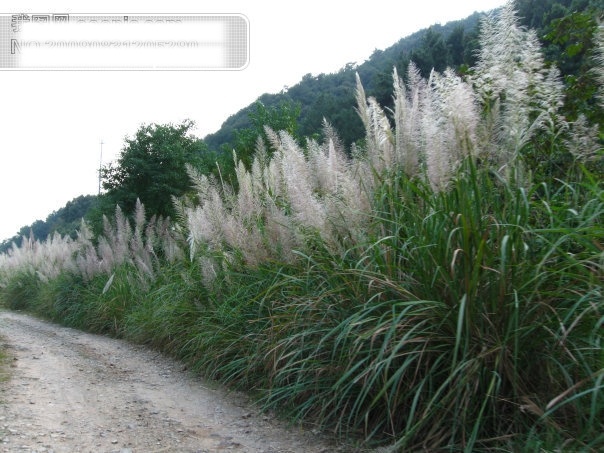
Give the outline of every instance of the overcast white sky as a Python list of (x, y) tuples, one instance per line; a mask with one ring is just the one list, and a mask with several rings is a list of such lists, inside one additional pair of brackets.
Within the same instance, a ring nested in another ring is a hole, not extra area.
[(387, 48), (403, 37), (430, 25), (464, 18), (476, 11), (485, 11), (503, 5), (506, 0), (373, 0), (361, 3), (310, 0), (298, 1), (246, 1), (240, 0), (190, 1), (126, 1), (105, 0), (101, 2), (55, 1), (3, 1), (0, 13), (180, 13), (240, 13), (248, 17), (250, 28), (250, 64), (241, 71), (185, 72), (70, 72), (0, 71), (2, 94), (0, 114), (0, 240), (10, 237), (21, 227), (46, 216), (80, 194), (97, 194), (100, 143), (103, 139), (103, 162), (115, 159), (121, 150), (126, 136), (132, 136), (142, 123), (178, 123), (185, 119), (193, 119), (197, 123), (196, 135), (202, 137), (219, 129), (224, 120), (266, 92), (273, 93), (299, 82), (303, 75), (335, 72), (349, 62), (363, 63), (375, 49)]

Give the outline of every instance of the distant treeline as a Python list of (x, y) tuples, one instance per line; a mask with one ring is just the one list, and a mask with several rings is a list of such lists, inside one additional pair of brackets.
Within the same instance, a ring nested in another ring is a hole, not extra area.
[(80, 227), (82, 218), (84, 218), (94, 204), (97, 197), (93, 195), (82, 195), (68, 202), (65, 206), (53, 212), (47, 216), (46, 220), (37, 220), (30, 225), (22, 227), (16, 235), (3, 241), (0, 245), (0, 254), (9, 250), (14, 241), (20, 246), (20, 238), (23, 236), (29, 237), (31, 235), (42, 240), (46, 239), (51, 234), (57, 232), (62, 235), (67, 235), (75, 237), (75, 233)]

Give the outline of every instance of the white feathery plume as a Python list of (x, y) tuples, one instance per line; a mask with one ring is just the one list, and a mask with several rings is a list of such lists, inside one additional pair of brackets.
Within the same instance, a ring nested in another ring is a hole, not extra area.
[(413, 176), (417, 173), (418, 167), (418, 158), (417, 149), (413, 146), (405, 133), (411, 121), (406, 91), (405, 86), (395, 67), (393, 71), (394, 103), (395, 142), (395, 154), (398, 162), (402, 164), (403, 169), (408, 176)]
[(312, 184), (312, 178), (304, 155), (302, 151), (288, 133), (282, 131), (279, 135), (281, 142), (280, 147), (283, 151), (280, 160), (281, 168), (284, 180), (287, 198), (291, 208), (293, 217), (301, 226), (310, 227), (319, 232), (325, 231), (325, 213), (323, 207), (314, 196)]
[(355, 93), (357, 108), (357, 112), (361, 119), (366, 131), (371, 131), (371, 121), (369, 113), (369, 107), (367, 103), (367, 99), (360, 77), (358, 73), (355, 74), (356, 80), (356, 93)]
[(595, 34), (595, 43), (596, 49), (595, 56), (595, 64), (594, 71), (599, 84), (598, 98), (600, 102), (600, 107), (604, 109), (604, 23), (600, 23), (597, 30)]
[(599, 142), (599, 136), (598, 125), (590, 126), (585, 116), (582, 113), (577, 120), (569, 125), (569, 138), (564, 141), (568, 150), (578, 161), (583, 162), (596, 159), (602, 148)]
[(449, 142), (450, 159), (455, 167), (466, 157), (472, 155), (476, 146), (476, 132), (479, 120), (479, 112), (476, 98), (471, 86), (459, 77), (449, 68), (441, 75), (433, 71), (431, 79), (432, 94), (436, 97), (436, 107), (440, 113), (441, 120), (444, 124)]
[(534, 32), (525, 30), (519, 25), (513, 1), (508, 1), (497, 16), (489, 16), (482, 23), (480, 35), (481, 46), (477, 65), (471, 78), (477, 94), (488, 110), (491, 116), (483, 125), (491, 128), (486, 130), (486, 135), (493, 144), (490, 148), (491, 153), (488, 157), (498, 165), (505, 167), (515, 160), (520, 150), (540, 127), (544, 127), (553, 130), (561, 120), (557, 113), (562, 99), (563, 86), (556, 71), (547, 69), (540, 51), (540, 44)]
[(384, 112), (375, 99), (371, 97), (367, 99), (358, 72), (356, 75), (357, 87), (356, 91), (357, 111), (364, 125), (366, 133), (367, 158), (375, 171), (379, 173), (384, 169), (389, 167), (393, 164), (394, 154), (394, 139), (389, 122)]
[(451, 129), (447, 127), (446, 117), (442, 113), (438, 90), (431, 81), (435, 76), (435, 72), (433, 71), (424, 96), (422, 96), (422, 126), (423, 142), (425, 147), (426, 165), (426, 170), (429, 182), (435, 191), (440, 191), (445, 190), (452, 174), (453, 167), (451, 151), (451, 143), (453, 140)]
[(98, 239), (98, 244), (97, 248), (100, 259), (100, 268), (106, 273), (110, 273), (119, 263), (115, 256), (112, 248), (108, 240), (104, 235)]

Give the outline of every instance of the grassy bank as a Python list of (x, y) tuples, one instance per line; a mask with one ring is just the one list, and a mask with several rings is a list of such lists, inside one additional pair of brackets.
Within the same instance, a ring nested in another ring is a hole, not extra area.
[(33, 273), (15, 274), (1, 291), (2, 301), (10, 307), (30, 310), (68, 325), (153, 345), (190, 363), (193, 368), (217, 380), (256, 392), (265, 408), (285, 412), (294, 419), (309, 421), (340, 435), (396, 444), (402, 451), (448, 447), (452, 450), (517, 449), (525, 445), (549, 450), (564, 445), (575, 450), (596, 450), (603, 445), (602, 428), (604, 360), (601, 344), (604, 316), (602, 298), (604, 191), (595, 181), (518, 188), (469, 163), (461, 169), (449, 192), (434, 192), (429, 186), (397, 172), (377, 187), (367, 241), (336, 255), (311, 233), (307, 239), (313, 252), (297, 252), (295, 262), (268, 261), (254, 268), (238, 262), (217, 269), (209, 285), (198, 260), (156, 261), (152, 278), (133, 263), (121, 263), (109, 275), (102, 273), (90, 279), (66, 271), (44, 283)]

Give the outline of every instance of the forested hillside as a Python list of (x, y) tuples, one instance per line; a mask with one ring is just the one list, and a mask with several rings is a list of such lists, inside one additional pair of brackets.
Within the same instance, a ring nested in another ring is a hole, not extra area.
[[(354, 110), (355, 73), (359, 74), (369, 96), (373, 96), (382, 105), (392, 108), (392, 68), (396, 67), (400, 74), (405, 74), (410, 61), (416, 63), (423, 77), (428, 77), (432, 69), (442, 71), (450, 65), (462, 73), (476, 62), (480, 14), (476, 13), (466, 19), (432, 27), (416, 32), (384, 50), (376, 50), (365, 62), (348, 64), (335, 73), (314, 75), (308, 74), (297, 84), (280, 93), (261, 95), (257, 100), (267, 108), (278, 110), (284, 105), (299, 105), (299, 137), (314, 137), (322, 128), (323, 117), (335, 128), (346, 146), (362, 138), (364, 133), (362, 125)], [(604, 0), (516, 0), (520, 23), (535, 30), (545, 48), (546, 58), (551, 62), (561, 62), (560, 68), (568, 83), (578, 85), (572, 95), (581, 97), (585, 102), (593, 96), (594, 80), (590, 80), (589, 69), (591, 65), (585, 57), (590, 54), (598, 15), (604, 10)], [(227, 152), (229, 159), (231, 150), (237, 143), (236, 132), (251, 126), (250, 116), (254, 114), (256, 106), (252, 104), (228, 118), (218, 131), (203, 138), (210, 150)], [(592, 101), (588, 107), (575, 99), (568, 99), (571, 110), (592, 113), (596, 106)], [(567, 16), (566, 21), (556, 22)], [(585, 84), (590, 86), (585, 92)]]
[[(306, 74), (299, 83), (279, 93), (262, 95), (257, 99), (267, 108), (279, 109), (283, 105), (296, 105), (300, 107), (298, 132), (301, 137), (313, 136), (321, 131), (323, 118), (327, 119), (339, 133), (346, 146), (362, 138), (364, 133), (362, 124), (354, 110), (355, 73), (358, 73), (369, 95), (373, 96), (384, 105), (389, 106), (392, 102), (392, 68), (396, 66), (401, 74), (405, 74), (409, 62), (412, 58), (426, 77), (433, 68), (441, 70), (450, 65), (472, 64), (475, 59), (473, 53), (476, 49), (476, 35), (480, 15), (476, 13), (464, 20), (452, 22), (442, 25), (436, 25), (403, 38), (399, 42), (384, 50), (375, 50), (364, 63), (351, 62), (336, 72), (316, 75)], [(255, 103), (228, 118), (218, 132), (205, 136), (204, 140), (210, 149), (218, 151), (226, 148), (227, 152), (235, 142), (235, 132), (251, 126), (250, 115), (254, 113)]]

